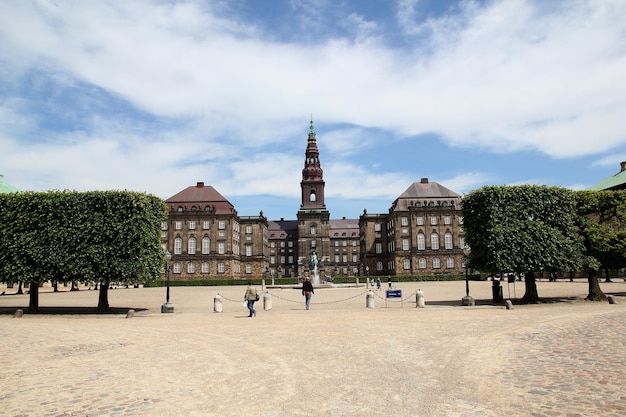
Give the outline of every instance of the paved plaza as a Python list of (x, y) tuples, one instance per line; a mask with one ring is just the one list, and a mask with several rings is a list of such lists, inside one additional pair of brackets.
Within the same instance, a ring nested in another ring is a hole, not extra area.
[[(316, 416), (565, 416), (626, 416), (626, 282), (601, 283), (604, 292), (616, 295), (617, 304), (582, 301), (587, 291), (586, 280), (574, 282), (538, 282), (539, 295), (552, 302), (538, 305), (516, 306), (511, 311), (491, 303), (491, 282), (470, 282), (471, 292), (478, 302), (475, 307), (462, 307), (460, 300), (465, 294), (465, 282), (399, 283), (403, 298), (386, 302), (384, 288), (375, 292), (373, 309), (366, 309), (366, 287), (317, 288), (308, 312), (298, 289), (270, 288), (272, 310), (264, 311), (262, 300), (257, 305), (258, 316), (250, 319), (242, 304), (245, 287), (174, 287), (170, 290), (174, 314), (160, 314), (165, 288), (122, 288), (109, 291), (110, 306), (137, 309), (133, 319), (123, 314), (53, 314), (12, 317), (13, 308), (28, 306), (28, 295), (13, 295), (15, 288), (0, 297), (2, 352), (0, 359), (0, 417), (87, 416), (225, 416), (295, 417)], [(96, 307), (99, 294), (92, 290), (53, 292), (45, 286), (40, 295), (41, 307)], [(523, 282), (504, 286), (504, 298), (524, 295)], [(425, 292), (426, 308), (416, 308), (415, 294), (418, 288)], [(215, 294), (222, 295), (223, 313), (213, 313)]]

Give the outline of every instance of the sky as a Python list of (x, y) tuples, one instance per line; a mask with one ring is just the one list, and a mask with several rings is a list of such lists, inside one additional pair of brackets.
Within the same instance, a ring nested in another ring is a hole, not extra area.
[(414, 182), (426, 177), (462, 195), (486, 185), (543, 184), (583, 190), (620, 171), (620, 161), (626, 161), (626, 0), (132, 0), (3, 0), (0, 4), (0, 172), (7, 183), (23, 191), (70, 190), (126, 190), (146, 192), (165, 199), (201, 181), (216, 188), (244, 217), (263, 213), (271, 220), (296, 219), (309, 126), (313, 119), (324, 177), (326, 204), (332, 218), (358, 218), (365, 208), (370, 213), (386, 213), (395, 199)]

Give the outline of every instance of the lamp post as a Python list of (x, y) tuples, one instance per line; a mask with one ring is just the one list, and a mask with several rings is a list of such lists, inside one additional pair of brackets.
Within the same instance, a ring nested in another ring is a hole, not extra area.
[(162, 305), (161, 310), (162, 313), (173, 313), (174, 309), (173, 305), (169, 303), (170, 295), (170, 267), (169, 262), (172, 256), (170, 252), (166, 250), (164, 257), (165, 263), (166, 285), (166, 302)]
[(466, 292), (466, 296), (462, 298), (462, 306), (474, 306), (475, 304), (473, 297), (470, 295), (469, 284), (469, 277), (468, 273), (469, 261), (469, 256), (471, 251), (470, 247), (466, 245), (463, 249), (464, 258), (465, 264), (465, 274)]

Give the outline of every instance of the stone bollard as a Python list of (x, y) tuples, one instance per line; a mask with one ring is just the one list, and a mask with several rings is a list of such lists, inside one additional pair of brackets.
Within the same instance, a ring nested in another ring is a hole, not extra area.
[(127, 319), (132, 318), (134, 317), (135, 311), (136, 310), (131, 309), (127, 311), (126, 317)]
[(265, 311), (268, 311), (272, 309), (272, 303), (271, 294), (268, 292), (266, 292), (263, 296), (263, 306)]
[(22, 318), (24, 313), (22, 309), (17, 309), (14, 313), (13, 317), (16, 318)]
[(222, 305), (222, 297), (219, 293), (214, 296), (214, 312), (219, 313), (223, 312)]
[(424, 294), (421, 290), (422, 289), (418, 289), (418, 290), (416, 293), (416, 307), (423, 308), (425, 307), (425, 303)]
[(374, 294), (371, 290), (366, 293), (366, 308), (371, 309), (375, 309)]
[(617, 304), (617, 299), (616, 301), (615, 296), (611, 295), (609, 295), (608, 294), (607, 299), (610, 305), (611, 304)]
[(511, 301), (512, 300), (507, 300), (505, 301), (506, 309), (509, 310), (513, 309), (513, 305)]

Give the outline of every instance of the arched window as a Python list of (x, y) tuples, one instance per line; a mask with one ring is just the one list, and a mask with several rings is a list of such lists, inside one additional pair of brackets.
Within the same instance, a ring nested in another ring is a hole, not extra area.
[(175, 262), (172, 269), (173, 271), (173, 273), (180, 274), (181, 272), (181, 264), (179, 262)]
[(210, 250), (211, 242), (209, 237), (208, 236), (204, 236), (202, 240), (202, 254), (210, 254)]
[(445, 248), (446, 249), (453, 249), (453, 238), (452, 233), (448, 232), (446, 232), (444, 236)]
[(424, 234), (420, 232), (417, 236), (417, 246), (418, 250), (425, 250), (425, 236)]
[(183, 243), (182, 238), (178, 237), (174, 239), (174, 254), (178, 255), (182, 254), (182, 245)]
[(188, 262), (187, 265), (187, 273), (191, 274), (195, 273), (195, 264), (192, 262)]
[(192, 236), (192, 237), (189, 238), (188, 243), (188, 254), (193, 255), (196, 253), (196, 238)]
[(316, 200), (316, 195), (315, 190), (311, 190), (310, 195), (310, 200), (311, 202), (315, 202)]
[(202, 262), (201, 268), (201, 272), (204, 273), (210, 273), (209, 262)]
[(436, 250), (440, 249), (439, 248), (439, 237), (437, 233), (432, 233), (431, 236), (431, 249)]
[(418, 265), (419, 269), (426, 269), (427, 265), (427, 263), (426, 258), (419, 258)]
[(446, 264), (447, 268), (454, 268), (455, 262), (453, 257), (451, 256), (450, 255), (447, 259)]
[(439, 258), (433, 258), (432, 263), (433, 269), (440, 269), (441, 267), (441, 263)]
[(404, 259), (403, 262), (403, 267), (405, 270), (409, 270), (410, 268), (410, 259)]
[(382, 271), (383, 269), (383, 265), (382, 261), (378, 261), (376, 264), (376, 267), (377, 271)]

